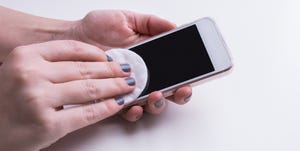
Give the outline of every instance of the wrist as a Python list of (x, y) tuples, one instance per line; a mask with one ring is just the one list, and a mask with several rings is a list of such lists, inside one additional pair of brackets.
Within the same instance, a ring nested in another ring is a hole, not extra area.
[(66, 40), (70, 39), (71, 40), (76, 40), (77, 33), (75, 32), (77, 27), (78, 21), (74, 21), (56, 20), (51, 20), (52, 24), (48, 24), (48, 26), (44, 26), (44, 28), (37, 29), (36, 32), (39, 34), (38, 37), (43, 37), (45, 38), (38, 42), (43, 42), (55, 40)]
[[(36, 43), (40, 43), (55, 40), (72, 39), (73, 34), (72, 29), (75, 28), (76, 21), (55, 20), (55, 19), (42, 18), (38, 17), (35, 22), (34, 21), (32, 25), (20, 27), (20, 30), (23, 35), (20, 36), (19, 42), (16, 46), (22, 45), (26, 45)], [(27, 34), (27, 38), (26, 38), (22, 36), (26, 36)]]
[(45, 18), (32, 15), (13, 10), (0, 6), (0, 21), (1, 25), (0, 30), (0, 62), (2, 62), (5, 57), (16, 47), (23, 45), (26, 45), (36, 43), (44, 42), (52, 40), (67, 39), (71, 39), (72, 35), (72, 29), (74, 25), (75, 25), (77, 21), (68, 21), (52, 19)]

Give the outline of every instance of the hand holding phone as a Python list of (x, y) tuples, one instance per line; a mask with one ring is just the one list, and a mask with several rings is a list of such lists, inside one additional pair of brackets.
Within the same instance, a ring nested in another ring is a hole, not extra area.
[(194, 85), (198, 82), (213, 76), (227, 71), (233, 66), (225, 43), (214, 22), (209, 18), (204, 18), (191, 23), (162, 34), (128, 48), (142, 57), (148, 67), (149, 77), (148, 85), (138, 99), (130, 104), (140, 104), (152, 91), (162, 91), (165, 97), (171, 95), (176, 88), (186, 85)]

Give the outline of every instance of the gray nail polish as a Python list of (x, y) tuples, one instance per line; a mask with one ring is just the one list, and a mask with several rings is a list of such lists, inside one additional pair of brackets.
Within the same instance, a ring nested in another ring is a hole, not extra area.
[(130, 72), (131, 70), (131, 68), (129, 64), (120, 64), (121, 68), (124, 72)]
[(107, 60), (108, 62), (112, 62), (113, 60), (110, 56), (106, 55), (107, 56)]
[(137, 116), (136, 119), (137, 120), (139, 120), (142, 116), (142, 114), (141, 114)]
[(125, 80), (129, 86), (131, 86), (135, 85), (135, 79), (131, 77), (127, 77), (129, 78), (125, 78)]
[(189, 102), (191, 100), (191, 96), (190, 96), (186, 98), (185, 97), (184, 102)]
[(119, 98), (115, 98), (116, 103), (119, 105), (123, 105), (124, 103), (124, 99), (121, 97), (117, 97)]
[(157, 109), (158, 108), (162, 107), (163, 103), (163, 100), (160, 100), (156, 102), (155, 101), (154, 105)]

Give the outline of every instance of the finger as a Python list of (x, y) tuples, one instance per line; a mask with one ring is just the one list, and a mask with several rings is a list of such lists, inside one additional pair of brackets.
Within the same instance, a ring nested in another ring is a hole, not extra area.
[(140, 14), (132, 12), (127, 12), (128, 16), (131, 16), (128, 18), (132, 20), (129, 22), (133, 30), (138, 33), (151, 36), (159, 34), (163, 32), (165, 32), (175, 28), (176, 26), (172, 23), (166, 20), (153, 15)]
[(152, 114), (158, 114), (162, 112), (165, 108), (166, 106), (166, 102), (161, 92), (153, 92), (149, 95), (145, 109), (146, 111)]
[(36, 45), (36, 46), (41, 48), (38, 49), (40, 54), (45, 60), (54, 62), (57, 61), (108, 61), (107, 57), (104, 52), (100, 49), (94, 46), (84, 43), (76, 41), (70, 40), (61, 40), (59, 41), (53, 41), (37, 44)]
[(128, 121), (133, 122), (137, 121), (138, 120), (142, 117), (143, 113), (143, 108), (140, 106), (133, 106), (131, 107), (126, 111), (123, 112), (121, 116)]
[(122, 77), (126, 77), (130, 75), (130, 73), (131, 69), (129, 64), (122, 64), (115, 62), (74, 62), (68, 61), (66, 62), (58, 62), (52, 63), (50, 64), (50, 68), (47, 73), (47, 77), (51, 82), (55, 83), (66, 82), (74, 80), (91, 79), (100, 79), (107, 78)]
[(121, 110), (123, 106), (124, 102), (124, 100), (119, 98), (120, 99), (111, 99), (102, 101), (98, 103), (85, 105), (66, 109), (56, 112), (60, 116), (61, 120), (60, 120), (66, 129), (65, 131), (67, 132), (71, 132), (95, 123), (102, 120), (107, 118), (115, 114)]
[(75, 104), (86, 103), (93, 100), (109, 98), (122, 95), (130, 92), (134, 90), (135, 85), (135, 81), (133, 78), (129, 77), (127, 78), (119, 78), (103, 79), (97, 80), (93, 79), (81, 80), (73, 81), (54, 85), (53, 92), (56, 97), (55, 101), (50, 104), (54, 107), (71, 104)]
[(192, 95), (192, 88), (189, 86), (184, 86), (186, 87), (182, 87), (176, 90), (174, 94), (175, 95), (173, 95), (169, 97), (167, 97), (167, 99), (178, 104), (183, 104), (187, 103), (190, 99)]

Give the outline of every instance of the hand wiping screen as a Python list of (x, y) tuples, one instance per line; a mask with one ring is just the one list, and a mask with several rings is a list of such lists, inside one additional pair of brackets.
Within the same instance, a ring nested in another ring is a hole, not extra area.
[(131, 69), (131, 74), (130, 76), (135, 79), (136, 83), (136, 87), (134, 91), (130, 93), (123, 96), (122, 96), (125, 101), (125, 105), (127, 105), (129, 104), (138, 98), (143, 91), (147, 85), (148, 81), (148, 72), (147, 67), (143, 59), (137, 54), (129, 50), (125, 49), (113, 49), (106, 51), (106, 54), (112, 58), (112, 60), (121, 63), (127, 63), (130, 65)]

